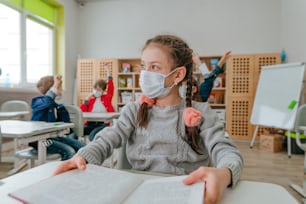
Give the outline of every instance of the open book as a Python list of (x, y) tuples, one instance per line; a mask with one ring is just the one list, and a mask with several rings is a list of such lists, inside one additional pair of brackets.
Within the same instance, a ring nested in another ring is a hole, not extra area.
[(184, 185), (182, 181), (186, 176), (161, 177), (155, 176), (149, 176), (145, 174), (137, 174), (88, 164), (85, 171), (79, 170), (72, 170), (56, 176), (50, 177), (39, 182), (18, 190), (8, 195), (18, 200), (22, 203), (45, 204), (76, 204), (80, 203), (97, 204), (165, 204), (203, 204), (204, 182), (199, 182), (189, 186)]

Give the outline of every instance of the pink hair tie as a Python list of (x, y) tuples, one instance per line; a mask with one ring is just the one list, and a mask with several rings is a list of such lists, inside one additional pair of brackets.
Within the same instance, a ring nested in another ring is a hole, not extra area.
[(183, 113), (183, 117), (185, 122), (185, 125), (189, 127), (194, 127), (200, 124), (202, 114), (201, 113), (201, 112), (191, 107), (189, 107), (185, 109)]
[(155, 99), (151, 99), (147, 97), (142, 94), (140, 97), (139, 101), (142, 106), (143, 103), (147, 103), (148, 105), (148, 107), (152, 107), (155, 103)]

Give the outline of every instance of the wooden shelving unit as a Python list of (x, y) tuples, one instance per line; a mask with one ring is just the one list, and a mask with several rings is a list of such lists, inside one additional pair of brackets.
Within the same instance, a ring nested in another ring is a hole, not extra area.
[[(116, 88), (117, 82), (118, 59), (79, 59), (77, 62), (77, 105), (80, 106), (80, 105), (88, 95), (92, 92), (94, 83), (96, 80), (101, 78), (107, 80), (107, 73), (105, 68), (106, 64), (108, 64), (110, 68), (110, 73), (112, 76), (114, 85)], [(115, 87), (114, 95), (112, 101), (114, 108), (116, 107), (115, 105), (117, 102), (117, 91)]]
[(117, 82), (117, 110), (120, 111), (120, 110), (124, 105), (130, 101), (134, 101), (137, 100), (140, 95), (141, 91), (139, 84), (139, 77), (141, 69), (140, 59), (118, 59), (118, 63)]
[[(253, 105), (254, 100), (256, 92), (257, 84), (262, 66), (264, 66), (276, 64), (280, 64), (281, 62), (279, 53), (270, 53), (268, 54), (260, 54), (238, 55), (232, 55), (226, 64), (228, 68), (226, 72), (227, 73), (226, 80), (227, 84), (226, 99), (226, 129), (229, 134), (231, 138), (235, 139), (244, 140), (251, 140), (254, 132), (255, 126), (250, 123), (250, 121)], [(262, 126), (258, 132), (258, 136), (262, 133), (265, 128)]]

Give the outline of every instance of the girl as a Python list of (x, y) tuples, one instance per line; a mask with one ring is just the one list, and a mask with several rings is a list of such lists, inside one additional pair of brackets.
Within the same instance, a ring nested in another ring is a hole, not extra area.
[[(143, 95), (138, 102), (133, 102), (125, 105), (118, 120), (113, 126), (105, 128), (96, 135), (96, 139), (83, 148), (71, 159), (60, 164), (54, 173), (54, 175), (76, 168), (85, 169), (87, 163), (101, 165), (104, 160), (110, 156), (115, 148), (119, 148), (122, 144), (126, 144), (126, 150), (127, 158), (133, 169), (138, 170), (156, 172), (179, 175), (190, 174), (183, 182), (187, 185), (200, 181), (206, 182), (205, 199), (205, 204), (215, 203), (219, 201), (224, 190), (229, 186), (234, 186), (238, 181), (242, 173), (243, 163), (241, 154), (231, 141), (224, 137), (223, 125), (217, 118), (215, 112), (211, 110), (207, 103), (192, 102), (191, 98), (192, 74), (192, 51), (182, 39), (171, 35), (159, 35), (147, 41), (142, 51), (142, 70), (140, 76), (140, 84)], [(187, 88), (186, 99), (182, 99), (179, 94), (179, 86), (186, 78)]]

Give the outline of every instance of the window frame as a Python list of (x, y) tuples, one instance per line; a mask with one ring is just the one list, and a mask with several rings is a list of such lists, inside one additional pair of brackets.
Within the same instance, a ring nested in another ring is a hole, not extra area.
[(43, 18), (28, 11), (27, 10), (20, 7), (9, 2), (4, 2), (0, 1), (0, 4), (16, 11), (20, 14), (19, 18), (20, 18), (19, 24), (20, 28), (20, 51), (19, 55), (20, 61), (20, 82), (14, 87), (5, 87), (5, 84), (0, 84), (0, 88), (11, 89), (36, 89), (35, 86), (36, 83), (30, 82), (27, 81), (27, 43), (26, 22), (28, 19), (36, 22), (43, 26), (45, 26), (52, 30), (52, 46), (51, 50), (52, 54), (52, 62), (53, 66), (50, 69), (52, 73), (50, 73), (51, 75), (55, 74), (56, 70), (55, 68), (56, 64), (56, 26), (54, 23), (50, 22)]

